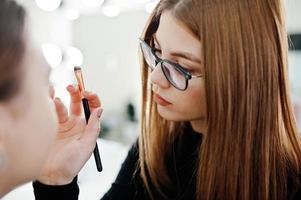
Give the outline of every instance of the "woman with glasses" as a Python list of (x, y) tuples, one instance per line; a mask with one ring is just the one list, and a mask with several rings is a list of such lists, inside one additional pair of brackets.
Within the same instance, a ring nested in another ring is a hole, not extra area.
[[(151, 15), (139, 43), (143, 57), (142, 66), (142, 78), (143, 96), (141, 133), (137, 142), (130, 150), (115, 181), (109, 191), (104, 195), (103, 200), (129, 199), (205, 199), (250, 200), (301, 199), (300, 179), (301, 165), (301, 145), (290, 99), (287, 69), (287, 40), (283, 7), (284, 1), (278, 0), (161, 0)], [(40, 182), (34, 183), (36, 199), (57, 199), (64, 195), (64, 199), (77, 199), (78, 189), (76, 181), (69, 182), (59, 181), (59, 176), (51, 176), (56, 184), (47, 185)], [(57, 173), (62, 169), (56, 168)]]

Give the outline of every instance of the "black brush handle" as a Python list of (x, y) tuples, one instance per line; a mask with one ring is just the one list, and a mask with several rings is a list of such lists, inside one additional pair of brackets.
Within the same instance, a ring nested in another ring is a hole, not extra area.
[[(96, 164), (97, 169), (100, 173), (103, 170), (102, 163), (101, 161), (99, 152), (97, 142), (93, 152)], [(89, 106), (88, 99), (84, 98), (83, 97), (82, 102), (84, 108), (84, 112), (86, 121), (87, 124), (89, 120), (91, 114)]]

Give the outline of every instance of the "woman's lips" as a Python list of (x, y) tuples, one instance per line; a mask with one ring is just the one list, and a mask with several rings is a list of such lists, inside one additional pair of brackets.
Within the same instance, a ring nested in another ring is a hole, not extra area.
[(162, 106), (166, 106), (172, 104), (166, 100), (159, 95), (154, 93), (154, 101), (158, 104)]

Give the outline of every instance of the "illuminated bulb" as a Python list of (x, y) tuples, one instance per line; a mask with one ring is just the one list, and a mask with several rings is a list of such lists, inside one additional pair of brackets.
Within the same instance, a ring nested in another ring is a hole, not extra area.
[(49, 43), (46, 43), (42, 45), (42, 51), (45, 58), (47, 62), (52, 68), (56, 68), (57, 67), (61, 64), (63, 55), (61, 50), (57, 45)]
[(67, 50), (67, 55), (69, 59), (71, 64), (72, 64), (72, 67), (77, 66), (82, 66), (83, 62), (83, 55), (82, 53), (78, 48), (74, 47), (69, 47)]
[(73, 20), (75, 20), (79, 18), (80, 14), (79, 10), (74, 8), (71, 8), (67, 10), (66, 13), (66, 18), (72, 21)]
[(116, 6), (112, 5), (108, 5), (108, 6), (103, 7), (102, 11), (105, 16), (110, 17), (114, 17), (119, 15), (120, 13), (120, 9)]
[(104, 2), (104, 0), (82, 0), (82, 2), (85, 6), (90, 7), (95, 7), (93, 8), (101, 6)]
[(36, 3), (39, 8), (45, 11), (53, 11), (57, 9), (61, 4), (62, 0), (35, 0)]

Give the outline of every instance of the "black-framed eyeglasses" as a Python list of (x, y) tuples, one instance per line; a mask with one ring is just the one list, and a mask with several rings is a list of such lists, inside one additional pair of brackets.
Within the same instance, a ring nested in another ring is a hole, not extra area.
[(139, 38), (140, 46), (142, 53), (147, 64), (151, 69), (152, 70), (154, 70), (157, 65), (160, 64), (162, 70), (165, 77), (171, 84), (172, 85), (179, 90), (183, 91), (187, 89), (188, 85), (188, 81), (193, 78), (196, 78), (203, 77), (203, 75), (193, 75), (183, 67), (179, 64), (168, 60), (159, 58), (156, 54), (155, 49), (150, 47), (144, 40)]

